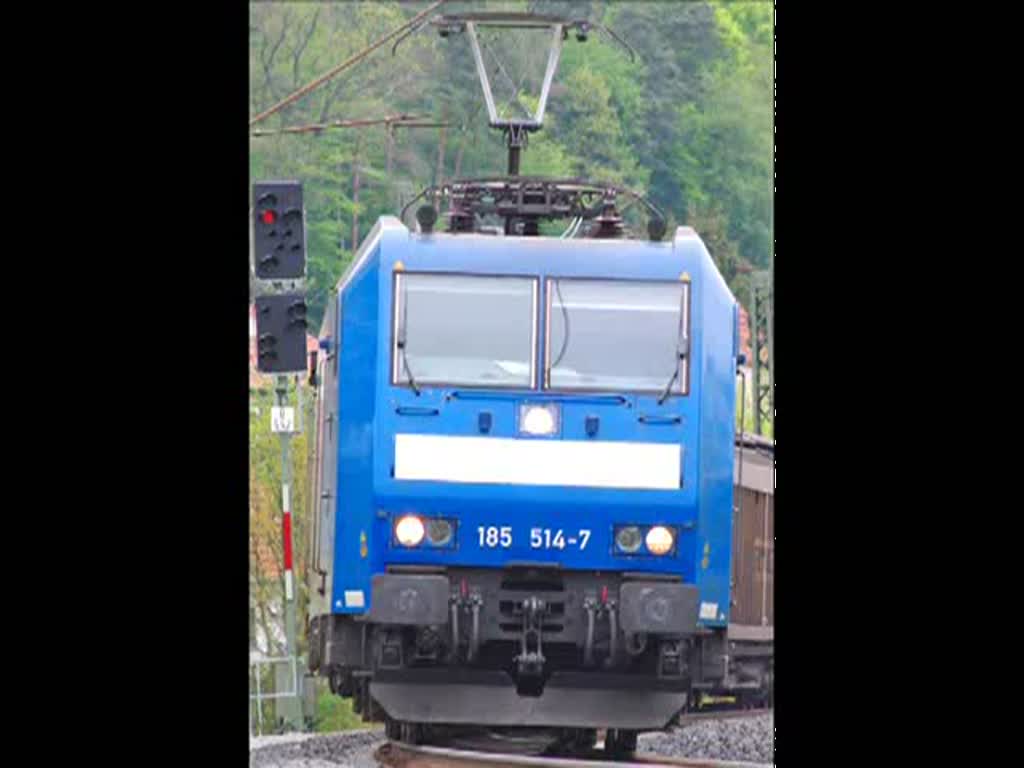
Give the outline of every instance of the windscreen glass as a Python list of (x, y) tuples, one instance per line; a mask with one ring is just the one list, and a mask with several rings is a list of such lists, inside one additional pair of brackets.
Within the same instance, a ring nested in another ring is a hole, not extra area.
[(664, 283), (570, 279), (547, 280), (548, 336), (545, 385), (553, 389), (628, 390), (685, 394), (688, 386), (687, 360), (689, 283)]
[(534, 362), (536, 339), (536, 302), (538, 281), (534, 278), (405, 273), (396, 276), (395, 326), (392, 382), (405, 385), (440, 384), (533, 388), (535, 380)]

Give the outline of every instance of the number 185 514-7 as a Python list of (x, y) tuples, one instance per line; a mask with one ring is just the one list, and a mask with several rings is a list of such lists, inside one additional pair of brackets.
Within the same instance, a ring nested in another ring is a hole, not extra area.
[[(590, 529), (579, 529), (576, 535), (566, 534), (562, 529), (532, 528), (530, 532), (530, 547), (534, 549), (564, 549), (568, 547), (578, 546), (580, 550), (584, 550), (591, 535)], [(478, 526), (479, 546), (483, 548), (510, 548), (513, 543), (512, 527), (508, 526)]]

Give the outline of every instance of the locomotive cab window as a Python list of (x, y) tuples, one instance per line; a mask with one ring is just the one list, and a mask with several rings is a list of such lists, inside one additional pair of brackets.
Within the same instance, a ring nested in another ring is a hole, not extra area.
[(551, 278), (546, 281), (547, 342), (545, 355), (544, 384), (549, 389), (636, 391), (672, 395), (687, 395), (689, 390), (690, 286), (688, 282), (655, 282), (560, 278)]
[(534, 278), (436, 273), (397, 273), (395, 277), (392, 364), (392, 384), (416, 388), (423, 384), (457, 385), (475, 387), (503, 387), (534, 388), (536, 380), (534, 362), (536, 349), (538, 280)]

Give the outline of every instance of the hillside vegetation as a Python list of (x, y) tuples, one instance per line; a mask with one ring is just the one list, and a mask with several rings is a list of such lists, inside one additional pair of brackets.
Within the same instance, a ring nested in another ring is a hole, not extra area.
[[(635, 62), (605, 35), (594, 31), (586, 44), (567, 39), (541, 131), (533, 135), (523, 157), (522, 173), (584, 177), (621, 182), (645, 193), (670, 216), (669, 232), (683, 222), (698, 230), (738, 298), (746, 302), (744, 267), (767, 268), (772, 241), (773, 153), (772, 3), (765, 2), (449, 2), (437, 11), (522, 10), (586, 17), (608, 26), (639, 54)], [(451, 177), (505, 173), (506, 155), (502, 134), (487, 128), (487, 115), (468, 42), (462, 35), (444, 39), (428, 26), (400, 43), (394, 56), (389, 42), (317, 90), (254, 126), (261, 130), (405, 113), (450, 123), (448, 128), (395, 128), (390, 154), (384, 125), (250, 138), (251, 179), (295, 178), (304, 181), (308, 214), (311, 328), (318, 329), (329, 290), (379, 215), (394, 214), (422, 187)], [(250, 115), (255, 115), (364, 48), (427, 7), (427, 3), (260, 3), (250, 5)], [(547, 53), (546, 35), (490, 31), (482, 35), (487, 65), (499, 103), (535, 105)]]
[[(772, 4), (765, 2), (448, 2), (439, 12), (474, 10), (528, 10), (590, 18), (610, 28), (638, 52), (636, 61), (600, 32), (581, 45), (571, 36), (565, 43), (542, 131), (533, 135), (523, 156), (522, 173), (616, 181), (643, 192), (669, 215), (669, 233), (680, 223), (696, 228), (741, 303), (748, 300), (745, 269), (767, 269), (772, 246), (773, 150)], [(394, 57), (389, 42), (324, 86), (254, 126), (262, 130), (409, 113), (449, 123), (448, 128), (396, 128), (392, 145), (384, 125), (250, 138), (250, 179), (298, 179), (304, 183), (307, 212), (310, 332), (318, 331), (330, 290), (379, 216), (395, 213), (423, 187), (452, 177), (504, 174), (507, 156), (502, 135), (490, 129), (468, 41), (458, 36), (443, 40), (428, 26), (400, 44)], [(260, 3), (250, 4), (250, 116), (259, 113), (390, 32), (428, 6), (426, 2)], [(282, 570), (280, 444), (268, 425), (273, 393), (253, 391), (250, 418), (250, 545), (253, 646), (267, 656), (281, 655), (281, 575)], [(482, 34), (496, 97), (506, 109), (530, 108), (536, 103), (549, 40), (532, 34)], [(306, 392), (305, 431), (291, 442), (296, 582), (301, 627), (310, 599), (305, 571), (309, 544), (308, 490), (312, 485), (308, 449), (313, 423)], [(316, 726), (332, 731), (357, 724), (350, 702), (323, 695)], [(753, 428), (753, 416), (749, 401), (744, 413), (747, 431)], [(306, 634), (300, 630), (299, 653), (305, 653)]]

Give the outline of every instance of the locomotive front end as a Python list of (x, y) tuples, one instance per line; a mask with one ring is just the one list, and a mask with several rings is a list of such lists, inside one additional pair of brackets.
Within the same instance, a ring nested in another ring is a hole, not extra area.
[(331, 517), (333, 556), (321, 582), (331, 610), (311, 623), (311, 666), (330, 677), (335, 691), (354, 696), (364, 712), (393, 724), (531, 726), (571, 729), (611, 728), (625, 743), (639, 731), (662, 728), (686, 704), (694, 666), (701, 663), (696, 636), (727, 623), (735, 356), (735, 305), (697, 236), (682, 228), (672, 243), (411, 234), (396, 220), (384, 220), (339, 298), (337, 335), (343, 375), (338, 385), (336, 481), (340, 494)]

